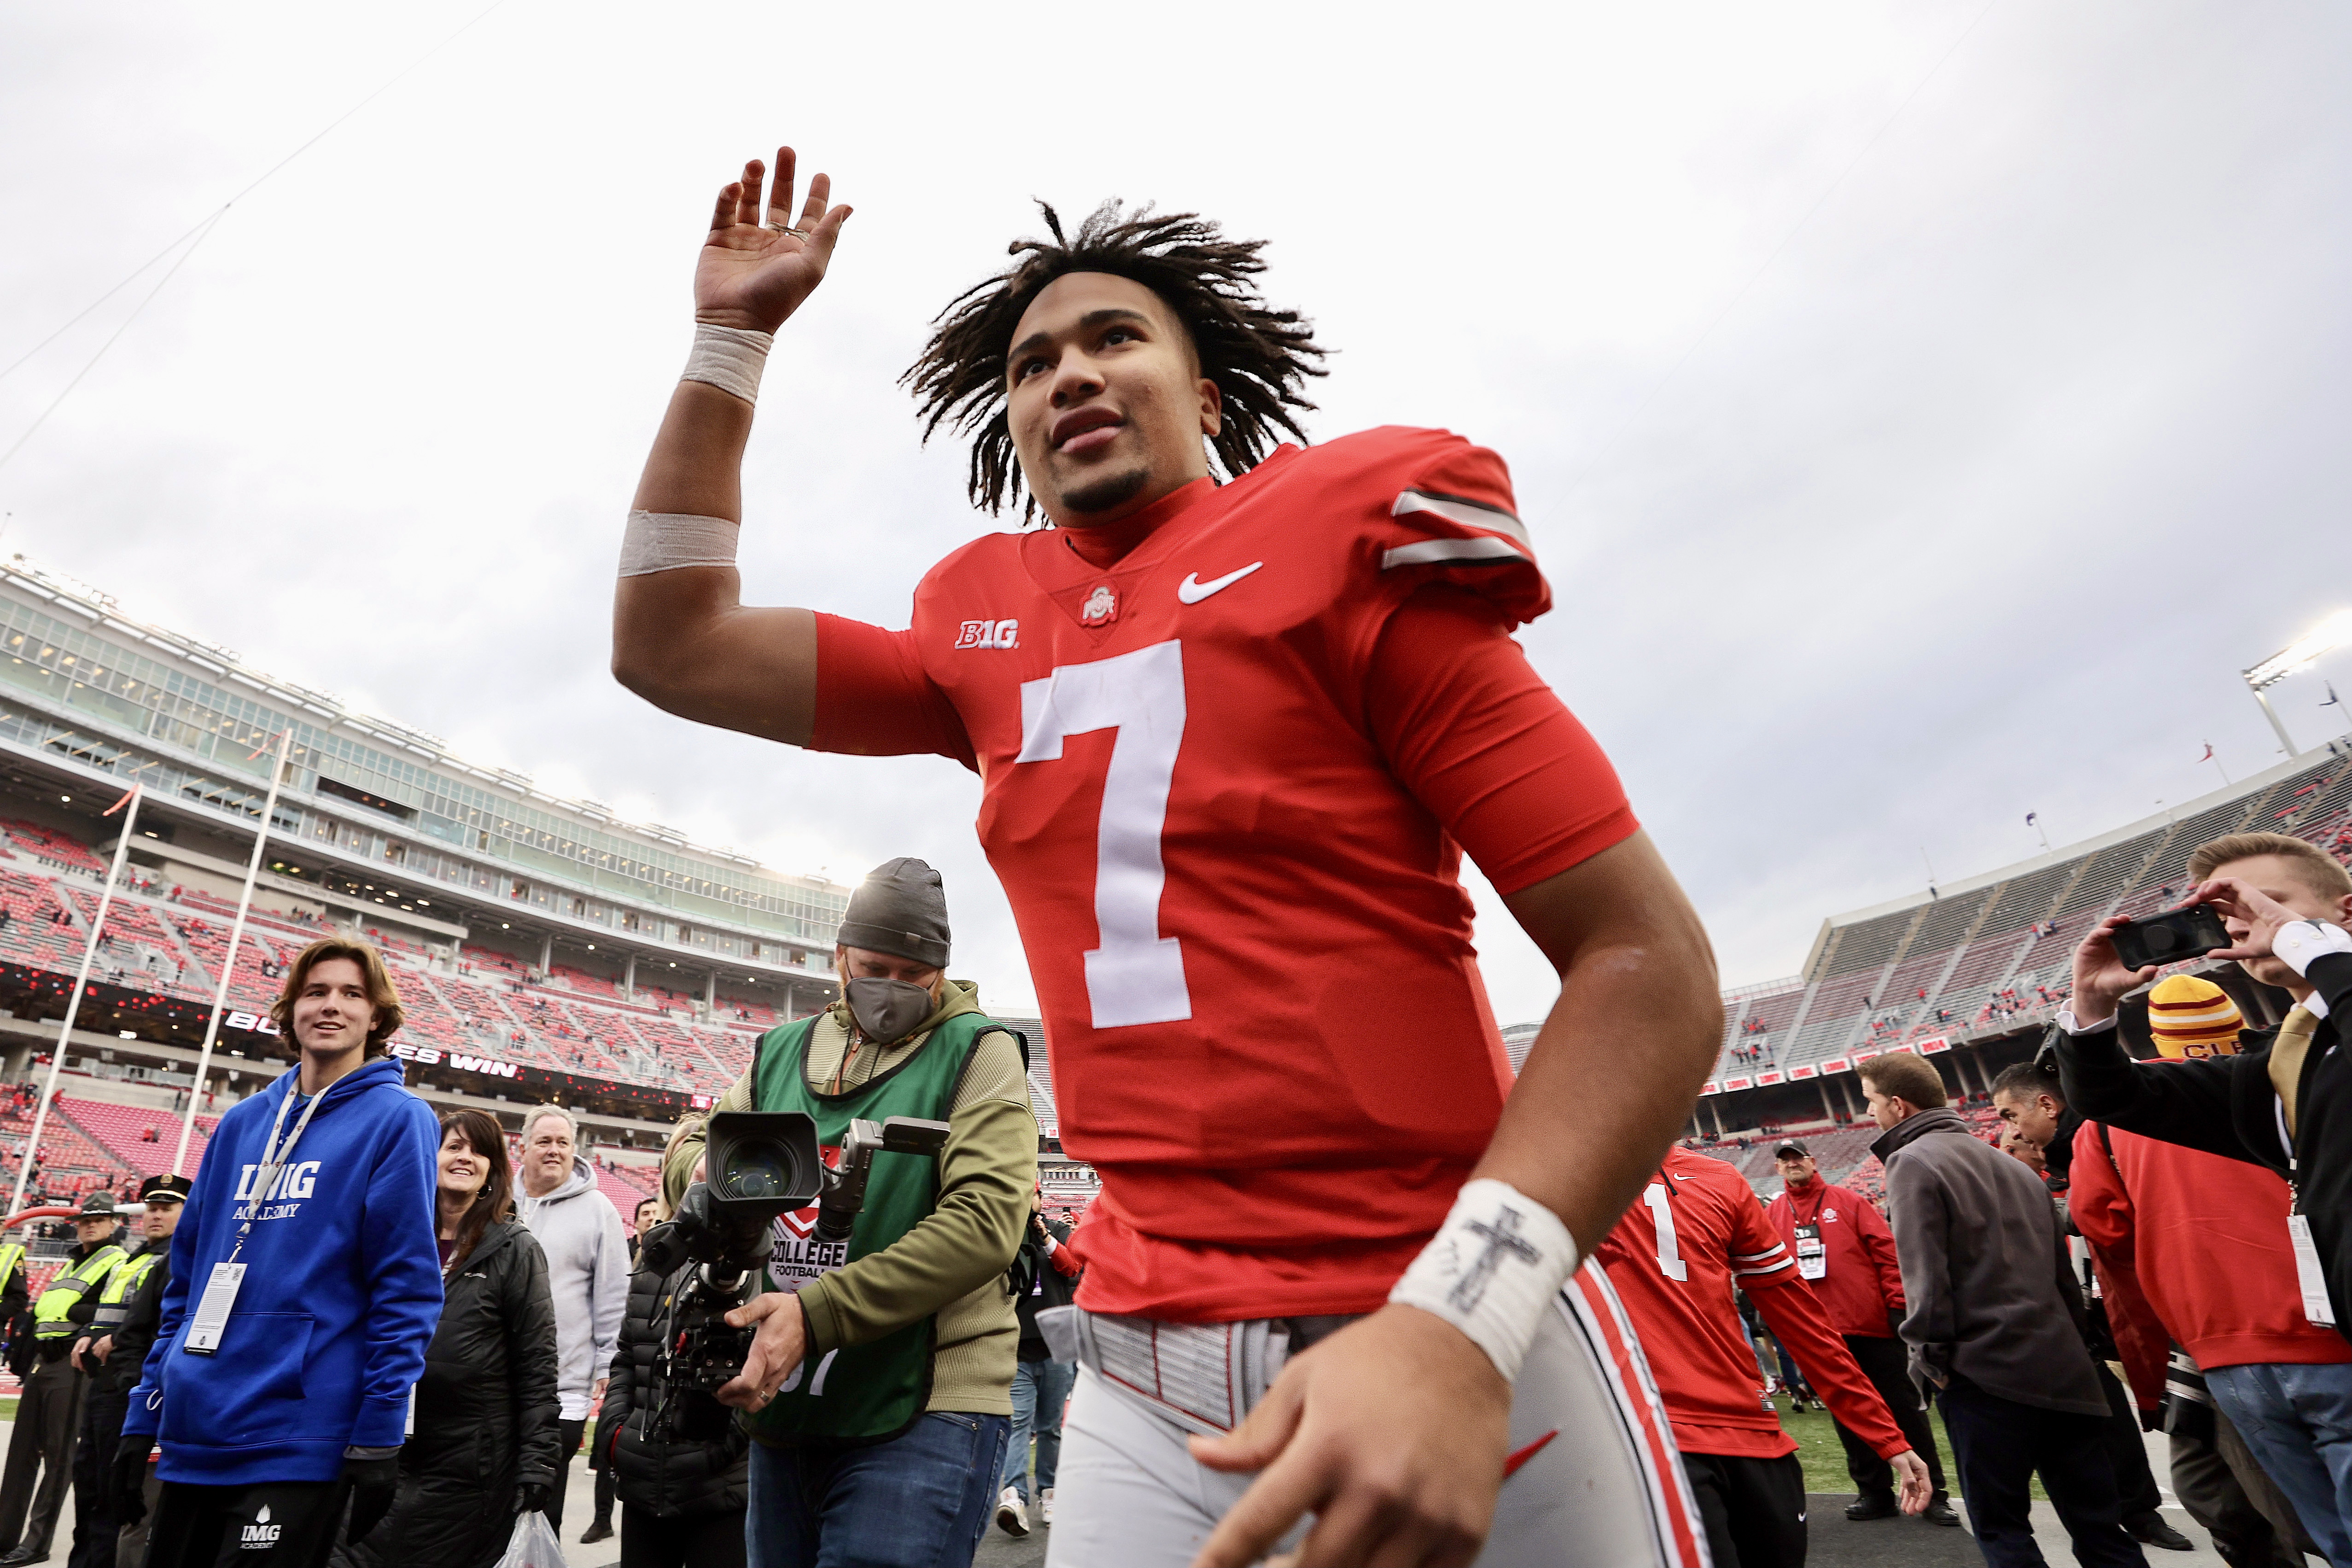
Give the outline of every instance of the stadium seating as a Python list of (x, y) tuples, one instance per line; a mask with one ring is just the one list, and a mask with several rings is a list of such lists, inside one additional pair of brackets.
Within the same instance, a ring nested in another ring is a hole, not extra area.
[(88, 846), (62, 834), (26, 821), (0, 817), (0, 831), (10, 844), (41, 861), (68, 869), (103, 874), (109, 867)]
[[(70, 1097), (60, 1100), (59, 1108), (76, 1129), (105, 1150), (110, 1165), (129, 1169), (143, 1176), (168, 1173), (181, 1130), (180, 1117), (164, 1111)], [(200, 1114), (190, 1145), (187, 1174), (194, 1175), (207, 1145), (209, 1130), (218, 1118)]]
[(636, 1205), (645, 1198), (654, 1195), (650, 1185), (641, 1186), (627, 1179), (621, 1171), (606, 1167), (600, 1162), (595, 1164), (595, 1172), (599, 1189), (625, 1219), (633, 1217)]
[[(2008, 1032), (2047, 1019), (2066, 998), (2073, 949), (2089, 927), (2112, 914), (2139, 916), (2176, 904), (2188, 888), (2187, 862), (2195, 846), (2232, 831), (2290, 831), (2352, 861), (2352, 754), (2327, 756), (2277, 781), (2246, 789), (2189, 817), (2079, 855), (2025, 869), (2007, 879), (1961, 894), (1927, 899), (1832, 928), (1808, 976), (1783, 985), (1729, 994), (1718, 1080), (1850, 1057), (1853, 1051), (1941, 1035), (1953, 1043)], [(1742, 1048), (1761, 1051), (1758, 1061), (1734, 1054)]]

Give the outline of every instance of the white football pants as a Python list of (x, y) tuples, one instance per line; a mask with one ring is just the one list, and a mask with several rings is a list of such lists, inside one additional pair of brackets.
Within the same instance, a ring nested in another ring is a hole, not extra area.
[[(1519, 1467), (1502, 1484), (1491, 1534), (1476, 1568), (1706, 1568), (1705, 1539), (1661, 1405), (1630, 1325), (1598, 1265), (1588, 1261), (1570, 1281), (1538, 1332), (1514, 1389), (1509, 1442)], [(1186, 1568), (1223, 1515), (1255, 1478), (1207, 1470), (1190, 1457), (1184, 1428), (1084, 1366), (1066, 1421), (1046, 1568)], [(1280, 1545), (1286, 1552), (1303, 1542), (1309, 1523), (1303, 1521)]]

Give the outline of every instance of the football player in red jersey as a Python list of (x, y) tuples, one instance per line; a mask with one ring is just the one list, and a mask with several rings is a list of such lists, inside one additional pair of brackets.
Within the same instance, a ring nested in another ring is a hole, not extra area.
[[(1100, 210), (1076, 234), (1014, 246), (1015, 265), (951, 304), (910, 376), (930, 422), (973, 434), (972, 497), (992, 510), (1024, 497), (1049, 528), (982, 536), (922, 578), (908, 632), (739, 601), (740, 465), (771, 336), (821, 282), (848, 214), (819, 175), (795, 223), (789, 149), (763, 208), (761, 163), (722, 191), (696, 273), (697, 344), (648, 458), (624, 547), (615, 608), (615, 674), (669, 712), (821, 750), (949, 756), (981, 776), (980, 833), (1015, 914), (1045, 1019), (1066, 1147), (1100, 1171), (1103, 1193), (1073, 1245), (1088, 1268), (1067, 1342), (1085, 1367), (1067, 1422), (1051, 1561), (1223, 1568), (1296, 1547), (1301, 1564), (1677, 1564), (1698, 1560), (1689, 1497), (1626, 1323), (1589, 1252), (1654, 1169), (1716, 1052), (1721, 1012), (1707, 940), (1599, 750), (1507, 635), (1550, 604), (1500, 458), (1442, 431), (1388, 429), (1268, 452), (1320, 357), (1305, 323), (1258, 298), (1259, 249), (1195, 218)], [(1466, 850), (1562, 977), (1560, 996), (1515, 1082), (1478, 979), (1458, 858)], [(800, 1359), (798, 1317), (762, 1297), (737, 1315), (761, 1327), (729, 1400), (756, 1404)]]
[(1806, 1552), (1806, 1488), (1795, 1441), (1780, 1424), (1732, 1297), (1742, 1288), (1836, 1417), (1889, 1463), (1899, 1480), (1901, 1511), (1916, 1515), (1927, 1508), (1934, 1490), (1926, 1466), (1835, 1330), (1751, 1188), (1732, 1166), (1676, 1147), (1598, 1250), (1647, 1354), (1706, 1524), (1715, 1568), (1802, 1568)]

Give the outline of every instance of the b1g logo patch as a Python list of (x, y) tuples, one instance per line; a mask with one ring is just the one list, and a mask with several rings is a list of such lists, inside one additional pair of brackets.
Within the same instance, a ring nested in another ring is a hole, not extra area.
[(960, 633), (953, 646), (959, 649), (976, 648), (1015, 649), (1018, 645), (1018, 622), (1013, 618), (1000, 621), (967, 621), (961, 623)]
[(1079, 612), (1080, 623), (1088, 626), (1104, 626), (1114, 622), (1118, 617), (1118, 607), (1116, 591), (1107, 582), (1095, 587), (1082, 603)]

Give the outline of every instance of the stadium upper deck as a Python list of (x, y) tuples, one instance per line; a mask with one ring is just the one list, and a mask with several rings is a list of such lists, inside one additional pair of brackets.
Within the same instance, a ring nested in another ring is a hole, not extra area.
[[(2087, 928), (2112, 914), (2143, 915), (2174, 904), (2188, 888), (2187, 862), (2195, 847), (2231, 832), (2291, 832), (2352, 859), (2352, 744), (2334, 742), (2185, 806), (2048, 854), (1925, 893), (1825, 920), (1801, 976), (1727, 991), (1724, 1051), (1704, 1093), (1738, 1101), (1706, 1103), (1697, 1125), (1723, 1130), (1798, 1120), (1805, 1107), (1783, 1087), (1811, 1081), (1829, 1121), (1850, 1120), (1857, 1097), (1840, 1106), (1827, 1081), (1882, 1051), (1908, 1050), (1929, 1054), (2008, 1040), (2047, 1025), (2069, 992), (2072, 952)], [(2249, 986), (2231, 964), (2214, 977), (2228, 985)]]
[(291, 765), (278, 807), (265, 883), (279, 905), (322, 918), (383, 925), (422, 946), (454, 951), (469, 932), (544, 973), (563, 966), (625, 998), (657, 980), (670, 994), (693, 993), (705, 1012), (720, 1007), (722, 988), (803, 1013), (829, 995), (831, 942), (848, 892), (823, 879), (776, 874), (732, 850), (700, 847), (661, 825), (622, 822), (602, 803), (551, 797), (524, 775), (467, 764), (430, 736), (347, 709), (336, 698), (249, 669), (231, 651), (123, 616), (110, 598), (17, 559), (0, 564), (0, 772), (23, 798), (60, 805), (63, 833), (50, 864), (93, 870), (69, 841), (104, 838), (97, 813), (132, 781), (148, 786), (135, 859), (180, 883), (233, 895), (268, 789), (268, 750), (279, 731), (293, 729)]

